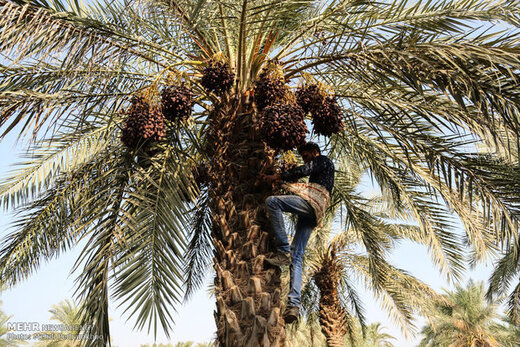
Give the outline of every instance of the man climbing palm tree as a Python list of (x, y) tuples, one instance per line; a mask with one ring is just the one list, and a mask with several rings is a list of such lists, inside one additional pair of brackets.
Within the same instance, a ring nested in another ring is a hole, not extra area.
[[(299, 148), (298, 151), (304, 161), (304, 165), (290, 169), (290, 170), (272, 175), (262, 175), (263, 179), (269, 182), (280, 183), (281, 181), (290, 182), (309, 175), (309, 183), (293, 183), (285, 184), (281, 187), (295, 195), (285, 195), (269, 196), (266, 201), (272, 226), (273, 235), (275, 240), (276, 251), (274, 256), (265, 260), (268, 264), (276, 266), (290, 265), (290, 288), (288, 296), (288, 305), (284, 313), (284, 319), (286, 323), (290, 323), (298, 319), (299, 313), (303, 254), (312, 230), (319, 225), (330, 200), (330, 196), (334, 183), (334, 164), (329, 158), (321, 154), (320, 148), (316, 143), (308, 142)], [(294, 238), (291, 246), (289, 245), (283, 221), (282, 212), (289, 212), (298, 216)]]

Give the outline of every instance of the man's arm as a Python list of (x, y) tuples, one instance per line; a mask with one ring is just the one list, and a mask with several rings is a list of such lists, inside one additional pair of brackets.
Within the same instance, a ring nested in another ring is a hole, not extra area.
[(275, 173), (274, 175), (270, 175), (262, 174), (259, 175), (261, 179), (269, 183), (279, 184), (281, 180), (281, 174), (279, 173)]
[(323, 160), (319, 160), (315, 158), (309, 162), (305, 164), (291, 169), (287, 171), (281, 173), (281, 179), (285, 181), (294, 181), (300, 178), (308, 176), (323, 169), (324, 165), (325, 164)]

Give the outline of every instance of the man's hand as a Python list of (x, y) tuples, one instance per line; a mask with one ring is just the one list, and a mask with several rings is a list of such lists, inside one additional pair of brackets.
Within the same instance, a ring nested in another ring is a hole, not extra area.
[(259, 175), (260, 179), (268, 183), (273, 183), (277, 184), (281, 182), (281, 174), (277, 173), (273, 175), (269, 175), (261, 174)]

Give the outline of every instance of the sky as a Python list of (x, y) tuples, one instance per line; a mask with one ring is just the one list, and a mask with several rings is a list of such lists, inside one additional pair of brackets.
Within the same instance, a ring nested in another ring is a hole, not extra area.
[[(1, 293), (2, 309), (6, 314), (12, 316), (8, 322), (33, 322), (39, 325), (57, 323), (51, 321), (49, 310), (54, 304), (74, 297), (74, 280), (78, 275), (69, 273), (82, 247), (77, 247), (67, 253), (63, 254), (57, 259), (42, 264), (37, 272), (16, 287)], [(207, 292), (205, 285), (186, 305), (178, 308), (178, 312), (174, 315), (175, 325), (169, 339), (163, 333), (155, 340), (159, 343), (176, 343), (182, 341), (208, 342), (215, 337), (215, 325), (213, 317), (214, 301)], [(429, 254), (424, 246), (403, 242), (391, 253), (391, 260), (393, 264), (406, 270), (436, 290), (453, 289), (453, 284), (447, 283), (431, 265)], [(146, 331), (133, 331), (134, 321), (123, 314), (123, 309), (117, 307), (117, 302), (110, 301), (110, 326), (113, 346), (131, 347), (154, 343), (154, 336)], [(369, 292), (361, 290), (361, 295), (365, 306), (368, 323), (381, 322), (386, 328), (386, 332), (396, 337), (395, 345), (401, 347), (417, 346), (419, 340), (418, 336), (406, 339), (398, 327), (393, 324)], [(24, 148), (21, 144), (15, 145), (14, 136), (10, 135), (0, 142), (0, 152), (2, 156), (0, 164), (0, 178), (5, 176)], [(467, 274), (463, 284), (470, 278), (485, 281), (489, 276), (492, 267), (481, 265)], [(14, 220), (12, 215), (1, 210), (0, 215), (0, 239), (10, 232), (10, 225)], [(418, 320), (418, 327), (422, 326), (422, 320)], [(362, 186), (369, 187), (368, 183)], [(33, 341), (29, 340), (30, 345)]]

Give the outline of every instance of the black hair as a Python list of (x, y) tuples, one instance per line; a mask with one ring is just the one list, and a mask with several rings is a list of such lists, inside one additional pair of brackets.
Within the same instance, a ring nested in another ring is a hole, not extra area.
[(300, 153), (307, 152), (311, 152), (315, 150), (320, 154), (321, 154), (321, 152), (320, 148), (317, 143), (312, 142), (308, 142), (298, 148), (298, 152)]

